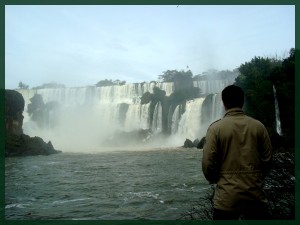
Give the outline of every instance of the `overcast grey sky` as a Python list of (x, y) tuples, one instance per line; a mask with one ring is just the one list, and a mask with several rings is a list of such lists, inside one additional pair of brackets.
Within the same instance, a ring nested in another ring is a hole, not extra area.
[(246, 6), (227, 5), (222, 6), (193, 5), (139, 6), (135, 5), (131, 6), (62, 6), (12, 6), (5, 6), (5, 88), (9, 89), (16, 88), (21, 81), (32, 87), (51, 82), (63, 83), (68, 87), (92, 85), (103, 79), (116, 79), (125, 80), (129, 83), (156, 80), (163, 71), (176, 69), (185, 70), (188, 66), (195, 76), (210, 69), (223, 70), (227, 69), (231, 70), (250, 60), (255, 56), (269, 57), (278, 56), (286, 56), (290, 48), (295, 47), (295, 6), (272, 5)]

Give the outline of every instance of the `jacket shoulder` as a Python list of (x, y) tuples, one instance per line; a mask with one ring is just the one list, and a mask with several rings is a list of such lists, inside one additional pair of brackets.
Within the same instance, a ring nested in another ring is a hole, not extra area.
[(219, 119), (215, 121), (210, 124), (209, 127), (213, 126), (214, 125), (220, 121), (222, 120), (220, 119)]

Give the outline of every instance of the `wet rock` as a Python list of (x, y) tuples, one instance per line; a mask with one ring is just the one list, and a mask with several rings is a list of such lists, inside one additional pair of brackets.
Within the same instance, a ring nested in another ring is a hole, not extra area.
[(193, 142), (194, 147), (198, 146), (199, 142), (200, 142), (199, 139), (195, 139)]
[(10, 134), (12, 135), (6, 135), (5, 142), (5, 155), (6, 157), (19, 156), (42, 155), (48, 155), (58, 153), (62, 152), (61, 151), (55, 150), (51, 142), (45, 143), (42, 138), (38, 137), (31, 137), (27, 135), (23, 134), (19, 135)]
[(186, 139), (183, 146), (185, 148), (191, 148), (195, 147), (193, 143), (190, 139)]
[(197, 146), (198, 149), (203, 149), (205, 142), (205, 137), (203, 137), (200, 141)]
[(25, 102), (23, 96), (19, 92), (12, 90), (5, 90), (5, 143), (5, 157), (16, 156), (41, 155), (45, 155), (54, 154), (62, 151), (55, 150), (50, 140), (48, 143), (44, 142), (42, 138), (38, 137), (31, 137), (23, 133), (22, 124), (23, 126), (23, 114), (24, 106)]

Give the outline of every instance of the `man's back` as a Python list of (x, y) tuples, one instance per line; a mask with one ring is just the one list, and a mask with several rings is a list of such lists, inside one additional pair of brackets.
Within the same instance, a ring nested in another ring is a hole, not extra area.
[(250, 117), (246, 116), (240, 108), (232, 108), (226, 112), (224, 118), (214, 123), (209, 127), (203, 152), (203, 170), (204, 174), (209, 181), (217, 184), (216, 192), (214, 198), (214, 204), (215, 208), (223, 210), (232, 210), (244, 207), (244, 202), (253, 200), (266, 201), (262, 188), (263, 172), (264, 164), (270, 161), (271, 157), (271, 146), (268, 134), (264, 126), (258, 121)]
[(212, 125), (215, 130), (219, 133), (218, 138), (219, 136), (220, 145), (222, 148), (223, 163), (220, 171), (227, 172), (237, 172), (259, 170), (261, 169), (261, 160), (262, 152), (264, 148), (263, 146), (267, 140), (268, 136), (263, 125), (258, 121), (252, 118), (245, 115), (241, 109), (233, 109), (228, 111), (224, 118), (218, 122)]
[(271, 153), (272, 149), (270, 139), (267, 131), (263, 124), (245, 115), (242, 109), (244, 102), (244, 91), (239, 87), (231, 84), (222, 90), (222, 100), (226, 113), (224, 118), (214, 123), (207, 129), (206, 140), (203, 150), (202, 169), (207, 180), (211, 183), (217, 183), (213, 199), (214, 207), (214, 219), (237, 219), (242, 215), (248, 219), (267, 219), (268, 210), (266, 205), (267, 200), (262, 188), (262, 184), (265, 172), (269, 167), (271, 160)]

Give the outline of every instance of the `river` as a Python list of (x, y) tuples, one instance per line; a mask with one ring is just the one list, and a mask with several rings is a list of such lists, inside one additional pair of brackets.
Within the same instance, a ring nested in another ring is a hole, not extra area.
[(69, 152), (45, 156), (14, 157), (5, 159), (5, 219), (38, 220), (58, 219), (63, 220), (149, 220), (174, 220), (180, 218), (181, 214), (189, 210), (196, 204), (203, 193), (209, 186), (202, 173), (201, 166), (202, 151), (198, 149), (170, 148), (163, 149), (129, 150), (116, 150)]

